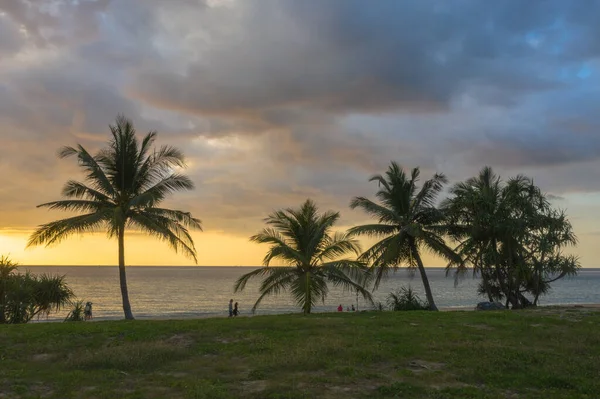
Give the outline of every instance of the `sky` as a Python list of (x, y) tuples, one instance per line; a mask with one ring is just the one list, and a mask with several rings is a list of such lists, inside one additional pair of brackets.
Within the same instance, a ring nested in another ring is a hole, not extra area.
[[(600, 0), (526, 0), (481, 1), (477, 0), (169, 0), (0, 0), (0, 252), (23, 264), (116, 265), (118, 246), (103, 235), (75, 236), (54, 247), (25, 249), (27, 238), (35, 226), (66, 216), (35, 206), (59, 198), (65, 181), (84, 178), (73, 159), (57, 159), (58, 148), (79, 143), (94, 152), (109, 140), (108, 126), (120, 112), (132, 120), (140, 133), (158, 130), (158, 144), (170, 144), (183, 149), (196, 190), (171, 197), (164, 206), (190, 211), (203, 222), (204, 231), (194, 233), (199, 265), (259, 265), (267, 249), (247, 239), (262, 228), (264, 218), (275, 209), (298, 206), (307, 198), (313, 198), (321, 208), (341, 211), (340, 229), (369, 221), (364, 214), (347, 206), (353, 196), (373, 197), (377, 187), (368, 177), (384, 172), (392, 159), (408, 169), (419, 165), (424, 177), (443, 171), (453, 183), (475, 175), (486, 164), (505, 178), (524, 173), (552, 197), (555, 206), (567, 211), (579, 240), (576, 252), (584, 267), (599, 267), (600, 211), (600, 29)], [(131, 265), (194, 265), (192, 260), (171, 251), (167, 245), (132, 231), (126, 238), (126, 262)], [(427, 256), (426, 266), (444, 266), (443, 261)]]

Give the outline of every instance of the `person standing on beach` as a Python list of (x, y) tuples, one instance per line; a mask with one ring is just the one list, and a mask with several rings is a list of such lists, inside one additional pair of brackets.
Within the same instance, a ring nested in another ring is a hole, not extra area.
[(233, 308), (233, 299), (230, 299), (229, 304), (229, 317), (232, 317), (234, 315)]
[(233, 313), (233, 317), (238, 316), (239, 312), (238, 307), (238, 302), (236, 302), (234, 306)]

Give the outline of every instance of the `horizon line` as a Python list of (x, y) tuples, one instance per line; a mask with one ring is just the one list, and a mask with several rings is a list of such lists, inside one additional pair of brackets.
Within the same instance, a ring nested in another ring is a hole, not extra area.
[[(198, 267), (247, 267), (258, 268), (265, 267), (262, 265), (126, 265), (126, 267)], [(101, 265), (89, 264), (84, 265), (70, 264), (48, 264), (44, 265), (30, 264), (18, 264), (17, 267), (119, 267), (115, 264), (113, 265), (105, 264)], [(600, 269), (600, 266), (582, 266), (581, 269)], [(446, 266), (425, 266), (425, 268), (439, 268), (446, 269)], [(408, 266), (398, 266), (397, 269), (408, 269)], [(271, 265), (268, 267), (282, 267), (286, 265)], [(467, 267), (467, 269), (472, 269), (472, 267)]]

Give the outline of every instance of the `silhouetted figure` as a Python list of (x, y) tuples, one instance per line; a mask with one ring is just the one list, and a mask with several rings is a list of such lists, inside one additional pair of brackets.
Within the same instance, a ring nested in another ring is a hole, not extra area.
[(233, 299), (230, 299), (229, 304), (229, 317), (232, 317), (233, 315)]
[(233, 311), (233, 316), (238, 316), (239, 314), (238, 306), (238, 302), (235, 302), (234, 308)]
[(356, 311), (355, 307), (353, 304), (351, 307), (351, 311), (353, 312)]
[(88, 301), (85, 306), (84, 311), (84, 320), (90, 320), (93, 318), (92, 311), (92, 302)]

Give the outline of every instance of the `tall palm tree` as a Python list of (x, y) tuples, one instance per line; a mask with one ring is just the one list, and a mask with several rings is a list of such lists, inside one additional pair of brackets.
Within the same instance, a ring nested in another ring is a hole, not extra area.
[[(298, 209), (279, 210), (264, 219), (268, 227), (249, 239), (255, 242), (272, 246), (263, 260), (264, 267), (241, 276), (235, 284), (235, 292), (242, 291), (250, 279), (256, 277), (264, 277), (259, 289), (260, 295), (253, 307), (253, 312), (265, 297), (289, 291), (298, 305), (302, 308), (304, 314), (309, 314), (312, 308), (319, 300), (324, 301), (328, 293), (328, 283), (358, 292), (367, 300), (372, 301), (370, 293), (362, 287), (367, 272), (364, 264), (359, 261), (339, 258), (349, 252), (360, 253), (359, 243), (349, 235), (344, 233), (330, 234), (332, 228), (339, 218), (339, 213), (330, 211), (319, 213), (314, 201), (308, 200)], [(270, 267), (271, 260), (279, 260), (289, 266), (283, 267)]]
[(392, 162), (384, 176), (378, 175), (371, 177), (369, 181), (378, 181), (379, 189), (376, 194), (379, 204), (364, 197), (355, 197), (350, 204), (351, 209), (359, 208), (378, 220), (377, 223), (353, 227), (350, 231), (351, 234), (384, 238), (363, 253), (359, 259), (369, 262), (376, 271), (375, 278), (375, 288), (377, 288), (381, 280), (389, 271), (403, 265), (419, 270), (431, 311), (437, 310), (423, 263), (421, 257), (421, 250), (426, 249), (454, 263), (460, 263), (460, 258), (444, 241), (445, 226), (443, 213), (436, 206), (436, 199), (447, 180), (443, 174), (436, 174), (418, 190), (417, 185), (420, 173), (419, 168), (413, 168), (409, 177), (397, 163)]
[(40, 225), (29, 239), (28, 246), (56, 244), (71, 235), (92, 232), (106, 231), (110, 238), (117, 238), (120, 283), (125, 319), (133, 319), (127, 287), (124, 253), (124, 239), (126, 229), (136, 229), (167, 242), (176, 252), (181, 251), (196, 262), (196, 250), (188, 229), (201, 229), (201, 222), (188, 212), (162, 208), (158, 206), (168, 195), (176, 191), (193, 189), (194, 185), (188, 177), (173, 170), (185, 166), (183, 154), (176, 148), (169, 146), (152, 149), (157, 133), (149, 132), (140, 143), (136, 137), (136, 132), (131, 121), (120, 115), (110, 127), (112, 138), (106, 147), (93, 156), (82, 146), (61, 148), (59, 158), (77, 156), (78, 163), (86, 173), (86, 183), (70, 180), (65, 185), (61, 194), (68, 199), (41, 204), (37, 206), (68, 211), (84, 212), (84, 214)]

